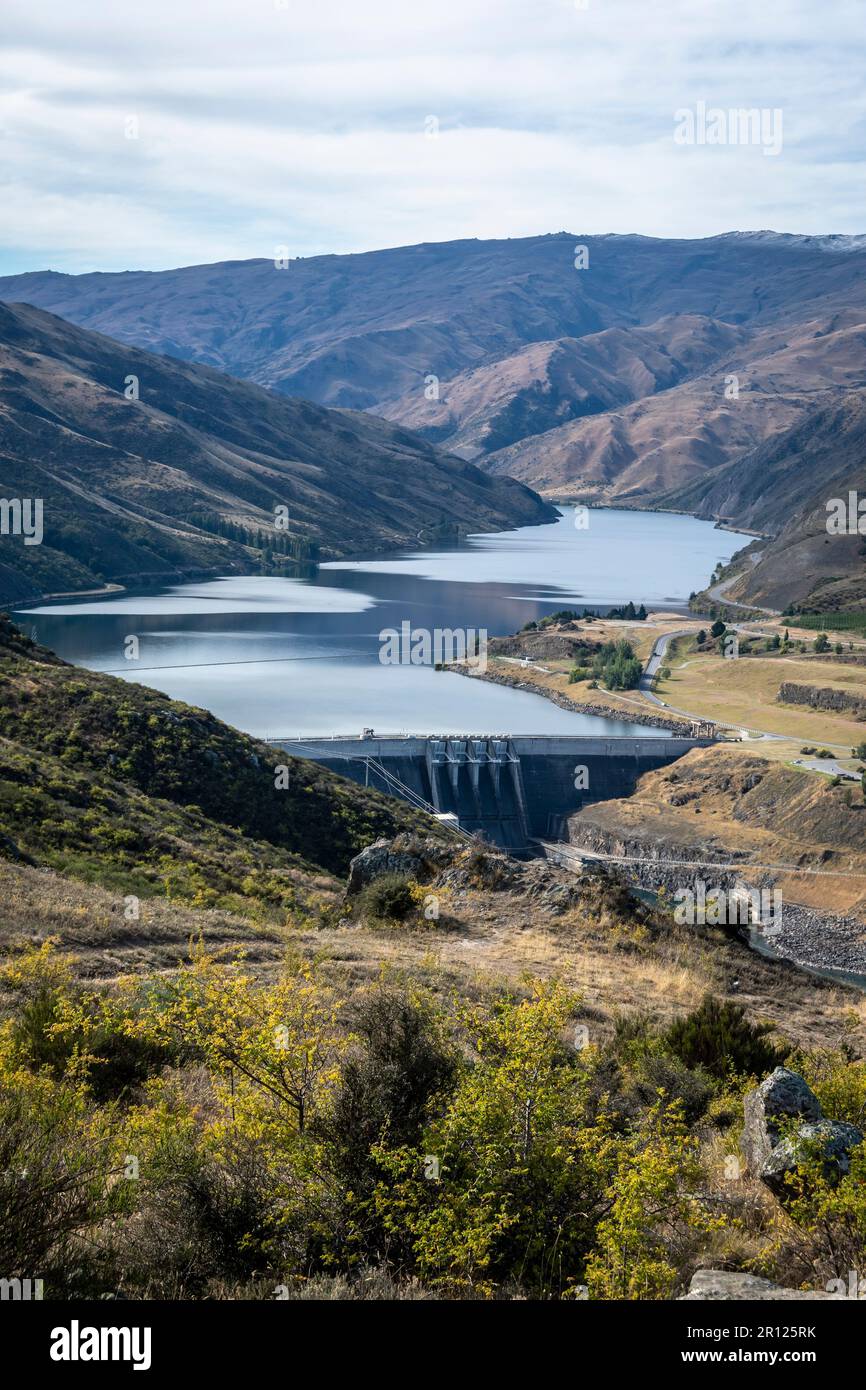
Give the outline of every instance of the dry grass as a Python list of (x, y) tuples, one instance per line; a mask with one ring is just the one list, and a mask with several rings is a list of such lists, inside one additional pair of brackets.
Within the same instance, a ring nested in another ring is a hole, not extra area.
[(82, 976), (104, 979), (126, 973), (171, 970), (188, 954), (190, 941), (200, 936), (211, 947), (237, 944), (243, 948), (253, 962), (277, 962), (285, 952), (286, 932), (270, 924), (258, 926), (245, 919), (220, 911), (199, 911), (158, 898), (141, 898), (139, 921), (126, 921), (124, 897), (48, 870), (0, 861), (0, 955), (50, 937), (77, 956)]
[[(643, 907), (606, 888), (594, 875), (578, 878), (567, 870), (538, 862), (524, 866), (510, 889), (497, 891), (451, 885), (443, 895), (440, 922), (411, 926), (338, 922), (338, 907), (329, 925), (259, 926), (221, 911), (201, 911), (156, 899), (142, 900), (140, 922), (125, 921), (122, 899), (98, 887), (62, 878), (50, 871), (0, 861), (0, 953), (51, 937), (77, 957), (81, 976), (106, 982), (122, 974), (174, 970), (187, 955), (190, 942), (200, 937), (211, 947), (236, 946), (244, 951), (249, 963), (266, 975), (279, 968), (287, 953), (315, 960), (323, 975), (345, 995), (377, 978), (383, 970), (422, 981), (442, 998), (480, 999), (501, 985), (520, 989), (528, 977), (559, 978), (581, 997), (581, 1012), (599, 1042), (612, 1034), (617, 1015), (643, 1011), (662, 1025), (694, 1008), (707, 991), (741, 1002), (752, 1019), (770, 1019), (792, 1043), (805, 1046), (838, 1046), (844, 1037), (866, 1050), (866, 1002), (858, 992), (762, 958), (721, 933), (669, 926), (660, 930)], [(557, 885), (577, 888), (577, 903), (558, 914), (538, 891)], [(327, 885), (336, 908), (336, 885)]]
[(657, 684), (657, 694), (671, 706), (700, 712), (703, 717), (786, 736), (801, 743), (842, 747), (846, 751), (866, 738), (866, 724), (850, 716), (779, 703), (776, 698), (782, 681), (839, 689), (866, 698), (866, 667), (844, 665), (789, 655), (775, 658), (745, 657), (735, 661), (716, 655), (683, 654), (672, 661), (672, 677)]
[[(763, 658), (750, 656), (734, 662), (716, 654), (694, 654), (687, 638), (669, 649), (667, 663), (672, 669), (671, 678), (656, 683), (656, 693), (669, 707), (669, 714), (698, 717), (778, 735), (790, 741), (767, 746), (766, 755), (778, 761), (796, 758), (803, 743), (828, 746), (842, 754), (866, 737), (866, 723), (847, 716), (780, 704), (775, 698), (783, 680), (834, 688), (866, 698), (866, 667), (841, 665), (802, 654)], [(569, 660), (549, 660), (525, 667), (512, 660), (490, 657), (490, 670), (501, 678), (534, 686), (540, 695), (564, 695), (576, 705), (603, 704), (622, 712), (624, 719), (631, 713), (659, 714), (658, 706), (640, 691), (614, 692), (590, 688), (588, 681), (568, 684)], [(629, 640), (642, 661), (646, 662), (658, 637), (667, 633), (706, 631), (710, 623), (673, 613), (651, 612), (644, 623), (602, 620), (582, 624), (584, 633), (597, 642)], [(743, 636), (767, 637), (788, 631), (792, 640), (805, 640), (810, 650), (816, 634), (796, 628), (788, 619), (767, 619), (746, 624)], [(850, 639), (860, 651), (866, 645), (862, 638), (840, 633), (846, 647)]]

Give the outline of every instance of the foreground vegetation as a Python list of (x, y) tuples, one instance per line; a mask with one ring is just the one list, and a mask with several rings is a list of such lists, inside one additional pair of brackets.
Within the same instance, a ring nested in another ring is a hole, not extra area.
[[(174, 976), (121, 980), (109, 991), (76, 983), (69, 961), (45, 945), (14, 957), (3, 975), (0, 1258), (11, 1276), (44, 1278), (47, 1296), (178, 1298), (309, 1296), (339, 1276), (348, 1295), (375, 1280), (398, 1296), (642, 1299), (670, 1297), (697, 1265), (712, 1261), (800, 1280), (825, 1281), (862, 1266), (866, 1236), (866, 1167), (861, 1149), (849, 1177), (831, 1188), (818, 1172), (803, 1171), (784, 1207), (772, 1203), (741, 1177), (736, 1154), (742, 1092), (788, 1051), (735, 1007), (709, 1000), (677, 1026), (659, 1033), (639, 1016), (621, 1019), (609, 1044), (590, 1045), (574, 1021), (578, 1002), (561, 984), (532, 981), (476, 1004), (442, 1001), (395, 976), (385, 976), (350, 1000), (338, 997), (310, 966), (289, 962), (274, 982), (258, 984), (243, 963), (198, 950)], [(838, 1051), (793, 1058), (836, 1115), (861, 1125), (866, 1111), (866, 1065)]]

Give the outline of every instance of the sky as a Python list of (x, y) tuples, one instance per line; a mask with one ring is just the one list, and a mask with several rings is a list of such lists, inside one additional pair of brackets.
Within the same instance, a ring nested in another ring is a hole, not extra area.
[[(700, 237), (732, 230), (866, 233), (866, 5), (863, 0), (430, 0), (91, 0), (3, 0), (0, 70), (0, 274), (47, 268), (69, 271), (148, 269), (260, 256), (339, 253), (466, 237), (516, 237), (558, 231)], [(752, 107), (764, 113), (764, 133), (737, 140), (736, 126), (712, 113)]]

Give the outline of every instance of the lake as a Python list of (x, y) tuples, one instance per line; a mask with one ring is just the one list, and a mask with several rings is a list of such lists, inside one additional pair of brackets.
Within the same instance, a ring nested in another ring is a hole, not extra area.
[[(176, 698), (208, 709), (231, 724), (257, 736), (285, 737), (359, 733), (365, 727), (384, 733), (518, 734), (587, 733), (613, 736), (635, 733), (635, 725), (565, 711), (539, 696), (420, 666), (380, 664), (380, 633), (408, 621), (414, 629), (484, 628), (490, 636), (503, 635), (562, 607), (603, 608), (628, 602), (684, 610), (690, 592), (704, 587), (718, 561), (725, 562), (750, 539), (685, 515), (592, 509), (586, 529), (577, 529), (571, 510), (551, 524), (471, 537), (459, 546), (329, 562), (313, 578), (237, 577), (125, 592), (113, 597), (57, 603), (19, 610), (19, 621), (35, 638), (71, 662), (150, 685)], [(137, 639), (138, 660), (125, 659), (130, 637)]]

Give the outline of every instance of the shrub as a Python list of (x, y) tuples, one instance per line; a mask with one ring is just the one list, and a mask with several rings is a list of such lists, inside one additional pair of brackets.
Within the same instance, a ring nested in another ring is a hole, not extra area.
[(696, 1010), (673, 1024), (663, 1036), (666, 1046), (690, 1068), (702, 1068), (713, 1076), (723, 1079), (732, 1073), (760, 1076), (781, 1064), (786, 1054), (767, 1039), (774, 1027), (767, 1023), (753, 1025), (749, 1023), (741, 1006), (707, 995)]
[(359, 901), (363, 915), (379, 920), (394, 921), (404, 921), (414, 909), (415, 901), (412, 891), (412, 882), (409, 877), (398, 873), (386, 873), (375, 879), (364, 888), (359, 896)]
[(659, 1052), (648, 1051), (639, 1061), (635, 1069), (635, 1078), (631, 1094), (643, 1110), (653, 1106), (662, 1092), (665, 1103), (679, 1102), (686, 1122), (691, 1124), (705, 1113), (715, 1093), (716, 1082), (703, 1068), (691, 1068), (678, 1059)]
[(220, 1154), (210, 1154), (189, 1134), (164, 1142), (150, 1164), (143, 1166), (136, 1216), (106, 1234), (106, 1247), (119, 1285), (143, 1298), (187, 1299), (208, 1296), (214, 1283), (235, 1286), (269, 1275), (270, 1293), (292, 1262), (292, 1232), (281, 1209), (280, 1194), (260, 1147), (244, 1135), (232, 1133)]
[(601, 681), (610, 690), (630, 689), (637, 686), (643, 669), (642, 664), (635, 655), (632, 645), (627, 640), (621, 640), (615, 643), (605, 643), (593, 661), (593, 673), (596, 679)]
[(44, 1277), (49, 1293), (62, 1287), (67, 1291), (81, 1262), (79, 1239), (113, 1214), (122, 1203), (124, 1184), (116, 1184), (118, 1166), (114, 1157), (109, 1119), (91, 1111), (74, 1088), (7, 1073), (0, 1094), (0, 1267), (5, 1278)]

